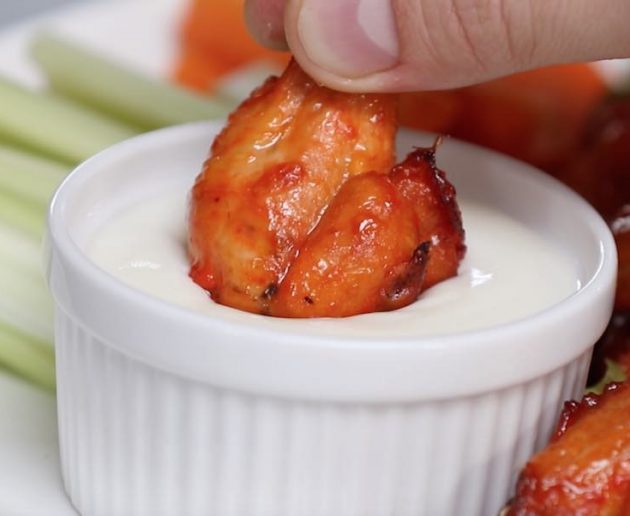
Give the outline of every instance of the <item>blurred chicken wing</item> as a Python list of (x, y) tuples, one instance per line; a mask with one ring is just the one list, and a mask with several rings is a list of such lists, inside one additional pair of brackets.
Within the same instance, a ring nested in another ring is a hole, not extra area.
[[(630, 191), (626, 192), (629, 202), (621, 207), (611, 224), (611, 228), (613, 232), (617, 246), (618, 256), (618, 272), (616, 298), (615, 305), (617, 309), (630, 312)], [(628, 175), (630, 176), (630, 162)]]
[(610, 384), (602, 395), (588, 394), (580, 403), (572, 402), (567, 403), (557, 431), (550, 445), (531, 459), (521, 474), (515, 496), (506, 516), (622, 516), (630, 514), (630, 384)]

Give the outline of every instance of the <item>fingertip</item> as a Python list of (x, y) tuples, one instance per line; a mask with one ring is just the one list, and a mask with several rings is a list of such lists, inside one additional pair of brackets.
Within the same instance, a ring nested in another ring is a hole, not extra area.
[(448, 83), (435, 78), (429, 75), (423, 74), (405, 64), (401, 64), (387, 70), (358, 77), (349, 78), (334, 73), (314, 63), (304, 51), (299, 41), (293, 42), (293, 37), (289, 35), (291, 31), (287, 31), (287, 38), (295, 59), (306, 73), (319, 83), (334, 90), (351, 93), (398, 93), (425, 90), (434, 90), (449, 87)]
[(322, 2), (318, 0), (288, 0), (284, 17), (285, 35), (293, 55), (304, 71), (320, 83), (337, 91), (376, 93), (393, 93), (423, 89), (435, 89), (440, 86), (432, 81), (433, 75), (419, 73), (416, 64), (403, 61), (397, 30), (397, 25), (389, 0), (337, 0), (333, 2)]
[(387, 0), (338, 0), (327, 2), (320, 0), (287, 0), (284, 12), (284, 29), (287, 42), (296, 60), (305, 71), (318, 82), (335, 90), (350, 92), (390, 93), (424, 90), (448, 89), (463, 86), (492, 77), (497, 70), (486, 70), (469, 55), (461, 51), (462, 42), (445, 39), (440, 53), (432, 52), (430, 44), (417, 34), (425, 34), (422, 22), (410, 14), (393, 8), (398, 3)]

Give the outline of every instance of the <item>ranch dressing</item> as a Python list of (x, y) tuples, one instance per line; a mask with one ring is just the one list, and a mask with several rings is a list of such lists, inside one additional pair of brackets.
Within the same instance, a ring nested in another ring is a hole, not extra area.
[(575, 292), (579, 287), (575, 265), (569, 256), (531, 229), (494, 209), (459, 199), (466, 233), (467, 254), (459, 269), (459, 275), (425, 291), (416, 302), (397, 311), (367, 314), (341, 319), (282, 319), (250, 314), (214, 303), (206, 292), (195, 284), (188, 276), (189, 265), (186, 253), (186, 187), (171, 189), (168, 193), (142, 202), (113, 215), (93, 236), (87, 247), (87, 254), (97, 265), (128, 285), (163, 300), (212, 317), (274, 329), (313, 335), (393, 338), (436, 335), (476, 330), (514, 321), (548, 308)]

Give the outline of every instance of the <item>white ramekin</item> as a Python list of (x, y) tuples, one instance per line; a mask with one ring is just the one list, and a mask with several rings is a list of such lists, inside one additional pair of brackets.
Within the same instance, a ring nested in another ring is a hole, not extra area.
[[(86, 242), (108, 213), (181, 181), (191, 182), (206, 154), (216, 126), (194, 125), (154, 132), (110, 148), (80, 166), (62, 185), (51, 205), (47, 251), (49, 284), (55, 299), (59, 424), (64, 484), (73, 503), (84, 516), (387, 516), (494, 515), (508, 498), (519, 467), (548, 439), (563, 400), (578, 396), (584, 385), (592, 348), (610, 317), (616, 270), (615, 246), (606, 225), (584, 201), (549, 177), (511, 159), (450, 140), (440, 150), (439, 160), (462, 195), (494, 205), (558, 242), (574, 257), (582, 287), (564, 301), (522, 320), (481, 331), (450, 335), (419, 339), (376, 339), (326, 338), (270, 331), (253, 323), (241, 325), (187, 311), (127, 287), (89, 261), (84, 252)], [(418, 143), (419, 135), (402, 135), (401, 149)]]

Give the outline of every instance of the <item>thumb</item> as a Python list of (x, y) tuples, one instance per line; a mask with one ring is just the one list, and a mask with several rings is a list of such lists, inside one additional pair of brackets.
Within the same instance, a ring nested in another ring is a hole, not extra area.
[(316, 79), (333, 88), (349, 91), (400, 91), (453, 88), (544, 65), (630, 56), (630, 31), (627, 26), (630, 15), (630, 2), (625, 0), (310, 0), (290, 0), (281, 3), (284, 10), (284, 34), (291, 50), (304, 69)]

